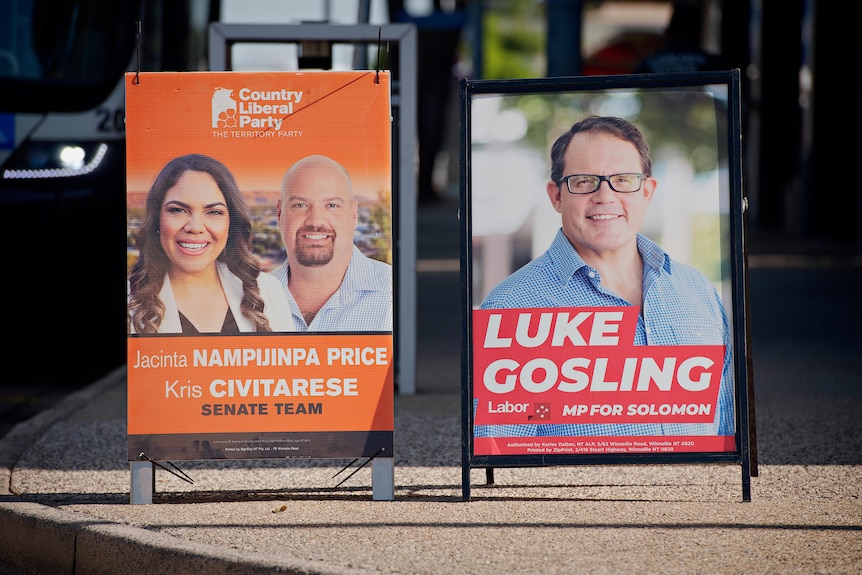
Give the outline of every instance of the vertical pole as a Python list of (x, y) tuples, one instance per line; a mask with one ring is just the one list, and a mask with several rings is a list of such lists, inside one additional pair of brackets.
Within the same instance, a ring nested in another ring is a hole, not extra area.
[(398, 152), (395, 156), (398, 186), (397, 191), (397, 245), (398, 263), (397, 270), (396, 317), (397, 321), (394, 334), (397, 353), (397, 366), (396, 381), (400, 395), (414, 395), (416, 391), (416, 266), (417, 242), (416, 233), (417, 211), (417, 179), (415, 167), (415, 141), (417, 130), (417, 77), (416, 73), (417, 31), (413, 27), (401, 37), (399, 44), (399, 71), (397, 102), (398, 110)]
[(583, 8), (581, 0), (547, 0), (547, 77), (573, 76), (580, 75), (582, 70), (581, 40), (582, 14)]

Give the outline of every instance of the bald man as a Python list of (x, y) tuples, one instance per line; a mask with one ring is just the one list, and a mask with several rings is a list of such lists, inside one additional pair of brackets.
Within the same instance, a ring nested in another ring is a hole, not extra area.
[(289, 300), (296, 331), (350, 331), (365, 332), (392, 331), (392, 269), (390, 265), (365, 256), (353, 243), (358, 217), (358, 204), (353, 195), (351, 177), (342, 165), (326, 156), (314, 155), (299, 160), (285, 174), (277, 207), (278, 224), (287, 253), (287, 261), (271, 272), (281, 283)]

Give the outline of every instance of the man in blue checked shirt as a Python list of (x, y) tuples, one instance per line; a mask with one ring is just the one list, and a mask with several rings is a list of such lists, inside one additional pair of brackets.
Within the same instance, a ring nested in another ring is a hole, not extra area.
[(724, 345), (726, 349), (714, 422), (710, 423), (564, 424), (516, 424), (475, 426), (474, 437), (560, 436), (695, 435), (734, 435), (734, 402), (730, 332), (727, 316), (716, 289), (698, 270), (673, 260), (662, 248), (639, 233), (648, 205), (656, 190), (649, 148), (641, 132), (631, 123), (620, 118), (590, 116), (576, 123), (554, 143), (551, 153), (551, 178), (546, 187), (549, 200), (562, 217), (562, 226), (548, 250), (497, 285), (479, 307), (483, 309), (541, 308), (637, 305), (640, 309), (633, 345), (675, 346), (680, 345)]
[(353, 243), (358, 217), (358, 204), (353, 195), (350, 176), (343, 166), (330, 158), (320, 155), (313, 155), (302, 159), (293, 165), (285, 175), (277, 208), (278, 221), (288, 260), (271, 272), (281, 283), (289, 300), (296, 331), (335, 332), (353, 331), (358, 332), (392, 331), (392, 269), (390, 265), (365, 256)]

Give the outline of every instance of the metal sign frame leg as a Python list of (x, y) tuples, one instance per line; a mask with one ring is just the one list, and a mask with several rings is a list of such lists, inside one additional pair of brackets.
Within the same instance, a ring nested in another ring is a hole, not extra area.
[(372, 499), (376, 501), (389, 501), (394, 500), (394, 458), (389, 457), (385, 458), (374, 458), (372, 462)]
[(153, 463), (146, 461), (130, 461), (130, 467), (131, 477), (130, 500), (131, 504), (152, 504), (155, 490), (155, 476)]

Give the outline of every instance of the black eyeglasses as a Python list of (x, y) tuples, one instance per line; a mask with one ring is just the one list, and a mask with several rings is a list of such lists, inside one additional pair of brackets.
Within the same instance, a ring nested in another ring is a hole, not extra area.
[(576, 174), (563, 177), (560, 186), (564, 180), (569, 193), (577, 195), (589, 194), (598, 190), (602, 181), (607, 181), (611, 190), (620, 193), (632, 193), (641, 190), (643, 180), (648, 176), (638, 173), (623, 173), (608, 176), (604, 176), (585, 174)]

